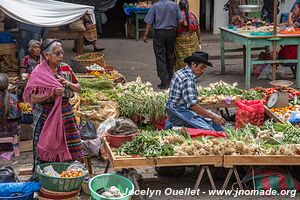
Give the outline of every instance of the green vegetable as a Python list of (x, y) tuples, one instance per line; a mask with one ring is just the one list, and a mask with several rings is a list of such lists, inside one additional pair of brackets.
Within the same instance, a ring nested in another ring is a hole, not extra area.
[(160, 119), (164, 116), (165, 112), (165, 106), (167, 101), (168, 95), (166, 92), (154, 92), (153, 88), (151, 87), (151, 83), (143, 83), (139, 77), (135, 82), (130, 82), (123, 85), (119, 85), (111, 91), (105, 91), (105, 94), (112, 100), (118, 103), (120, 111), (120, 115), (126, 117), (131, 118), (137, 116), (144, 116), (147, 120), (156, 119)]
[(131, 142), (128, 142), (124, 144), (120, 147), (118, 151), (118, 155), (122, 156), (129, 155), (140, 155), (144, 157), (154, 157), (167, 156), (171, 156), (175, 155), (174, 145), (170, 144), (164, 144), (161, 142), (164, 136), (168, 136), (174, 134), (181, 134), (180, 132), (169, 130), (165, 130), (167, 131), (142, 131), (142, 133), (141, 134), (134, 137)]

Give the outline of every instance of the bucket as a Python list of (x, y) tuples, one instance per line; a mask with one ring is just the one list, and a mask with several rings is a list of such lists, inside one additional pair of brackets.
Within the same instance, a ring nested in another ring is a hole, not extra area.
[[(134, 186), (132, 182), (128, 179), (122, 176), (121, 176), (114, 174), (103, 174), (94, 177), (90, 180), (89, 184), (89, 188), (91, 192), (91, 196), (93, 200), (130, 200), (134, 192)], [(111, 187), (114, 186), (118, 188), (124, 196), (123, 197), (115, 198), (107, 198), (103, 196), (96, 193), (97, 190), (101, 188), (109, 188)]]

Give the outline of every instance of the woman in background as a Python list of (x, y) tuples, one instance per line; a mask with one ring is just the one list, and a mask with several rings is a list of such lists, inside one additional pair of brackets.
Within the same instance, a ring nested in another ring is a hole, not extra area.
[(183, 60), (187, 57), (192, 55), (193, 52), (200, 50), (200, 46), (201, 42), (200, 37), (200, 27), (198, 21), (196, 17), (193, 13), (189, 11), (189, 4), (187, 0), (180, 0), (179, 3), (179, 7), (181, 11), (184, 18), (184, 22), (178, 24), (175, 48), (175, 54), (174, 71), (176, 71), (186, 66), (186, 65)]
[(20, 71), (20, 75), (21, 77), (23, 73), (31, 74), (31, 73), (40, 62), (40, 55), (41, 51), (40, 46), (40, 42), (36, 40), (30, 40), (28, 44), (28, 50), (29, 54), (24, 57), (21, 62)]

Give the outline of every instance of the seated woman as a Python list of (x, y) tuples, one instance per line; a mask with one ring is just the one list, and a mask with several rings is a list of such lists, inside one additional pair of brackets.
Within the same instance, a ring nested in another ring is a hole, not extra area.
[(36, 40), (30, 40), (28, 44), (28, 49), (29, 55), (27, 55), (22, 59), (20, 69), (20, 75), (21, 77), (23, 73), (31, 74), (31, 73), (40, 62), (40, 55), (41, 51), (40, 46), (40, 42)]
[(17, 101), (13, 96), (8, 93), (9, 79), (8, 79), (7, 75), (0, 73), (0, 137), (9, 137), (17, 135), (21, 134), (20, 133), (20, 126), (19, 124), (20, 114), (17, 107)]
[(25, 89), (24, 94), (24, 101), (33, 104), (34, 131), (34, 140), (33, 144), (34, 150), (34, 169), (40, 161), (46, 162), (57, 161), (61, 162), (73, 160), (79, 160), (83, 157), (82, 153), (81, 140), (74, 113), (68, 99), (74, 96), (74, 92), (80, 91), (80, 86), (70, 66), (62, 62), (64, 53), (61, 42), (55, 39), (45, 39), (41, 46), (43, 59), (36, 69), (32, 72)]
[[(295, 4), (295, 6), (293, 12), (290, 13), (288, 21), (282, 24), (290, 27), (300, 28), (300, 2), (299, 2)], [(297, 46), (293, 45), (284, 45), (280, 50), (278, 54), (278, 58), (281, 59), (297, 59)], [(286, 67), (290, 67), (293, 72), (295, 78), (295, 72), (296, 64), (281, 64), (281, 65)]]

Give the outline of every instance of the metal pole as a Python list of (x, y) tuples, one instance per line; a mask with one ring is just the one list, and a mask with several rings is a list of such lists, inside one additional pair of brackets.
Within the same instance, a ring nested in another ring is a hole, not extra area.
[[(273, 15), (274, 13), (273, 20), (273, 27), (274, 31), (273, 35), (275, 35), (272, 37), (276, 37), (277, 31), (277, 13), (278, 1), (276, 0), (274, 0), (274, 10)], [(273, 40), (272, 44), (273, 48), (273, 61), (276, 61), (277, 59), (277, 44), (276, 40)], [(272, 79), (275, 80), (276, 78), (276, 64), (275, 62), (272, 66)]]

